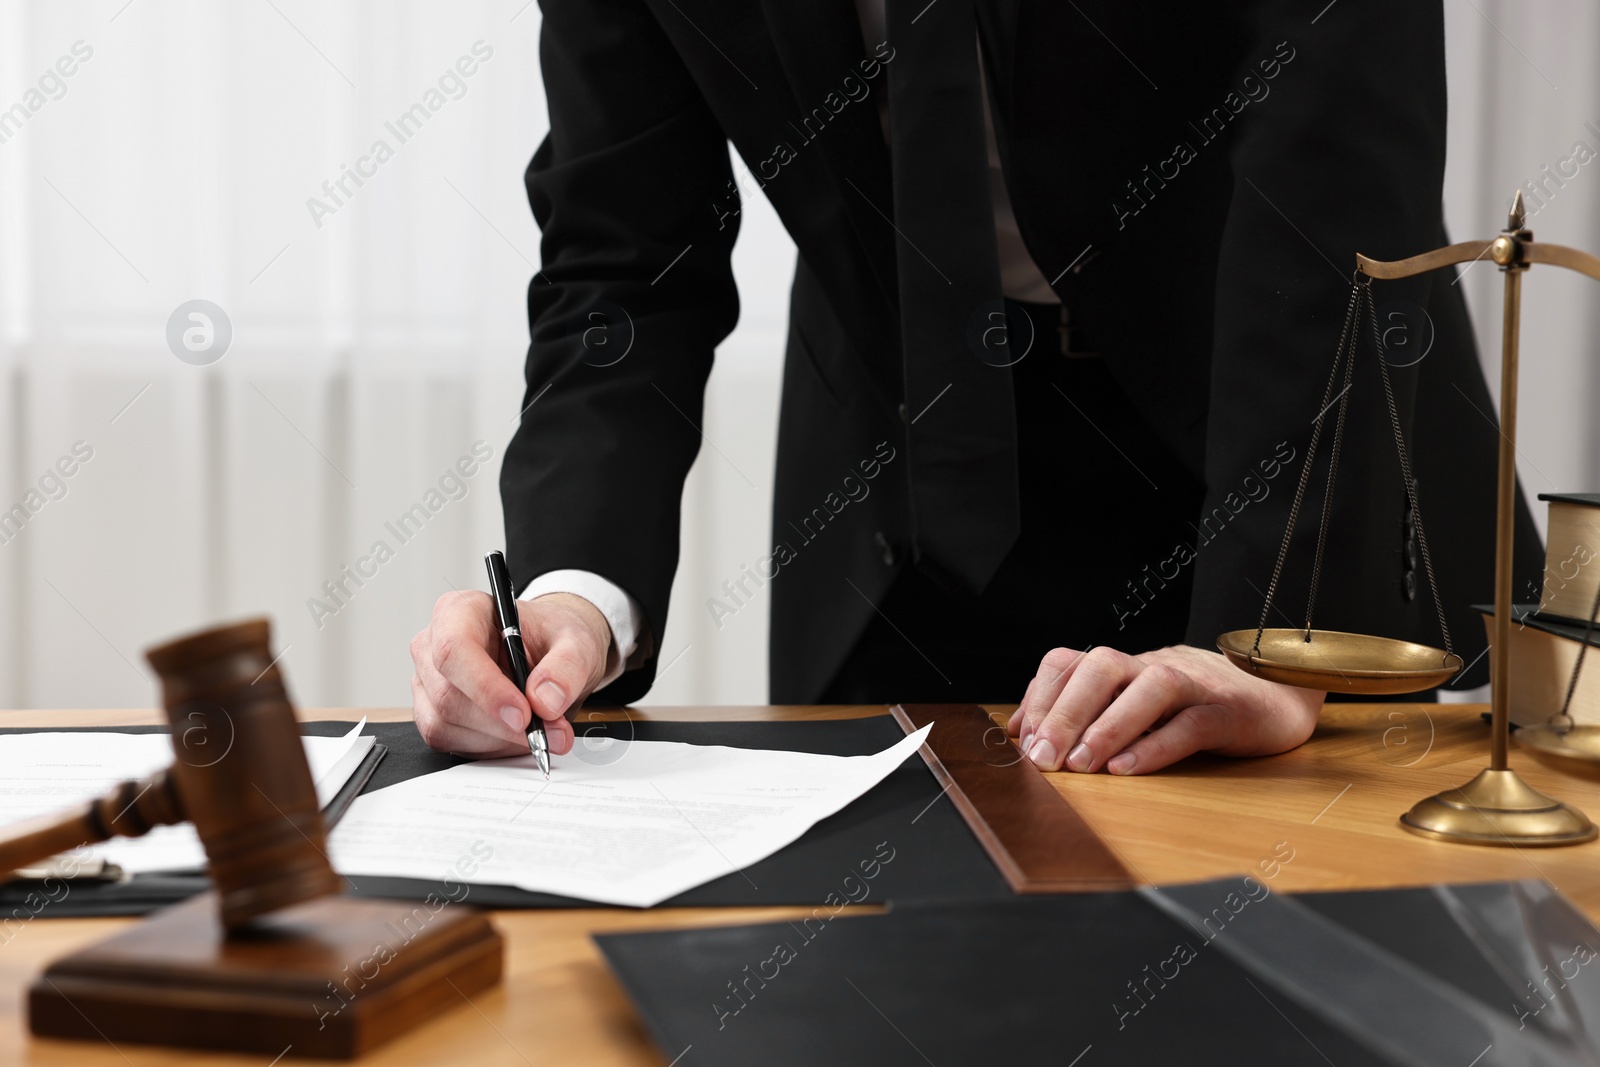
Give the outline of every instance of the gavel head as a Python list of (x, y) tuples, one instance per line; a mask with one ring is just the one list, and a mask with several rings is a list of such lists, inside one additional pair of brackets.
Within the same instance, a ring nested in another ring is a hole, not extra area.
[(180, 805), (200, 836), (219, 897), (222, 925), (231, 932), (245, 928), (254, 918), (289, 905), (340, 891), (341, 882), (325, 855), (325, 835), (318, 800), (284, 682), (270, 652), (270, 623), (263, 618), (204, 631), (148, 650), (147, 658), (161, 678), (165, 711), (171, 727), (175, 759), (171, 774)]

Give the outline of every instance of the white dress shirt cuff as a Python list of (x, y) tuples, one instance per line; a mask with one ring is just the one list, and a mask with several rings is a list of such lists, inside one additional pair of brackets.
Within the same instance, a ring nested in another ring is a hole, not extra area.
[(563, 569), (547, 572), (533, 579), (521, 593), (519, 599), (528, 600), (554, 593), (568, 593), (585, 599), (599, 610), (608, 623), (612, 640), (604, 675), (597, 688), (611, 684), (626, 670), (637, 668), (647, 659), (652, 642), (644, 631), (643, 611), (639, 603), (616, 584), (595, 573), (579, 569)]

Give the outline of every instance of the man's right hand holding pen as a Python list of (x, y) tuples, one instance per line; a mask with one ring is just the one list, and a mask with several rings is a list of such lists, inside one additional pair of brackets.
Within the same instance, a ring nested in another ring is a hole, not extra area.
[(580, 704), (604, 678), (613, 638), (603, 613), (586, 599), (571, 593), (553, 593), (517, 603), (523, 640), (531, 670), (526, 691), (521, 693), (505, 672), (503, 644), (492, 598), (485, 592), (467, 591), (444, 594), (435, 604), (430, 622), (412, 641), (414, 718), (421, 736), (431, 748), (483, 759), (528, 754), (527, 731), (535, 714), (543, 721), (552, 754), (570, 752), (575, 732), (563, 713)]

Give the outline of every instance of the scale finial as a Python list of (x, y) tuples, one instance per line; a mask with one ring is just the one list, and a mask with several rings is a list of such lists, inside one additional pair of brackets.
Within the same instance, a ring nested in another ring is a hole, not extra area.
[(1507, 230), (1515, 231), (1520, 230), (1524, 227), (1526, 219), (1526, 209), (1522, 190), (1519, 188), (1515, 193), (1509, 215)]

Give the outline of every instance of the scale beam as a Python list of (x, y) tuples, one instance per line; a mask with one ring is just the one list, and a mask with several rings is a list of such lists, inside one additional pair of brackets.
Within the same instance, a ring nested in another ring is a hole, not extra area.
[(1600, 282), (1600, 258), (1582, 251), (1555, 244), (1535, 243), (1530, 241), (1522, 245), (1525, 263), (1540, 263), (1558, 266), (1584, 274)]
[(1358, 270), (1374, 279), (1389, 280), (1409, 277), (1458, 263), (1475, 261), (1489, 254), (1494, 244), (1493, 240), (1463, 242), (1397, 261), (1379, 261), (1358, 253), (1356, 259)]
[(1600, 257), (1562, 245), (1537, 242), (1507, 234), (1491, 240), (1462, 242), (1398, 261), (1380, 261), (1358, 253), (1356, 257), (1357, 269), (1362, 273), (1378, 280), (1392, 280), (1410, 277), (1454, 264), (1477, 261), (1487, 257), (1500, 266), (1542, 264), (1558, 266), (1581, 273), (1600, 282)]

